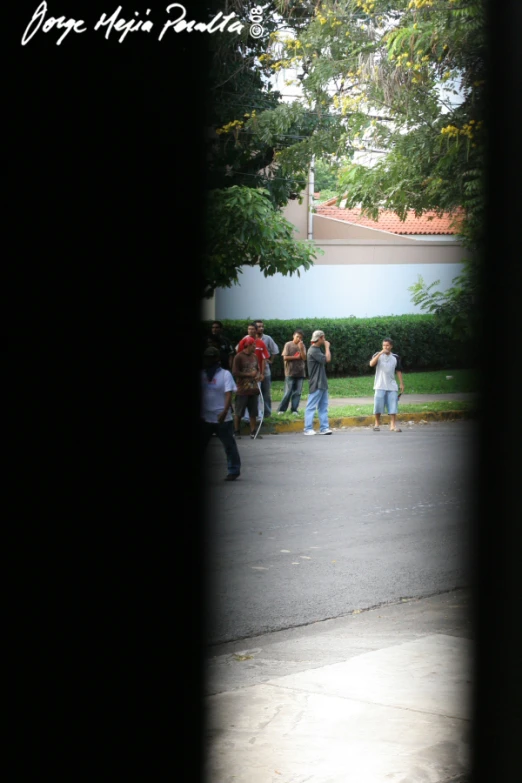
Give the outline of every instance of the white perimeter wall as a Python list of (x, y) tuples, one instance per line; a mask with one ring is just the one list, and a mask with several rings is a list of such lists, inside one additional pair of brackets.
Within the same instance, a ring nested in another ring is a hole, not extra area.
[(252, 318), (275, 319), (322, 318), (367, 317), (410, 314), (423, 312), (410, 302), (411, 294), (407, 289), (417, 281), (420, 274), (428, 285), (435, 280), (441, 280), (437, 290), (445, 290), (451, 286), (453, 278), (460, 274), (463, 268), (461, 263), (432, 263), (423, 264), (318, 264), (299, 276), (286, 277), (279, 275), (267, 278), (256, 268), (244, 267), (240, 277), (242, 285), (217, 290), (215, 296), (215, 317), (219, 319), (245, 319)]

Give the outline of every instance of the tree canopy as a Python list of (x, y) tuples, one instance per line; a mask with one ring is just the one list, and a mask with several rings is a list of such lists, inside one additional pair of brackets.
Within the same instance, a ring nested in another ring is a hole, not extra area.
[[(453, 214), (464, 243), (472, 254), (475, 266), (458, 278), (448, 296), (436, 296), (420, 282), (413, 293), (417, 303), (441, 316), (446, 305), (455, 307), (457, 298), (461, 317), (453, 319), (455, 324), (463, 322), (464, 302), (471, 306), (477, 291), (477, 262), (482, 242), (484, 206), (483, 186), (486, 138), (483, 115), (486, 80), (486, 37), (485, 13), (483, 0), (321, 0), (307, 7), (308, 16), (292, 29), (294, 7), (284, 0), (277, 5), (286, 18), (286, 32), (272, 32), (261, 62), (275, 73), (293, 67), (302, 92), (302, 98), (292, 104), (280, 104), (248, 118), (243, 130), (275, 148), (275, 157), (284, 172), (301, 171), (315, 155), (341, 159), (362, 151), (373, 154), (372, 166), (354, 160), (342, 167), (338, 185), (339, 200), (344, 196), (346, 208), (360, 207), (369, 216), (377, 220), (381, 210), (391, 210), (404, 219), (411, 209), (418, 216), (428, 211)], [(282, 136), (306, 121), (308, 129), (292, 144), (280, 145)]]
[[(485, 78), (485, 51), (484, 13), (482, 0), (328, 0), (316, 3), (310, 23), (289, 34), (273, 33), (263, 60), (274, 71), (295, 67), (304, 97), (293, 104), (281, 104), (249, 118), (244, 130), (277, 147), (278, 137), (306, 116), (313, 129), (306, 137), (276, 150), (276, 158), (286, 171), (306, 166), (312, 156), (328, 154), (342, 158), (361, 150), (371, 151), (378, 160), (372, 167), (353, 162), (344, 167), (339, 195), (348, 196), (347, 207), (359, 206), (376, 220), (381, 209), (391, 209), (404, 219), (408, 209), (420, 214), (427, 211), (452, 212), (462, 217), (462, 232), (472, 246), (480, 233), (481, 186), (485, 137), (482, 115)], [(281, 9), (288, 5), (281, 0)]]
[(239, 36), (212, 36), (211, 45), (210, 101), (209, 112), (208, 186), (210, 190), (238, 185), (266, 189), (274, 206), (283, 207), (292, 195), (305, 187), (308, 174), (308, 163), (303, 160), (299, 166), (293, 166), (290, 170), (277, 164), (275, 159), (276, 151), (291, 145), (301, 135), (311, 133), (312, 127), (298, 115), (286, 127), (284, 135), (276, 135), (268, 140), (248, 126), (250, 121), (267, 111), (275, 109), (281, 102), (281, 94), (271, 85), (272, 70), (264, 60), (268, 37), (276, 33), (282, 22), (278, 14), (278, 3), (273, 0), (263, 5), (263, 27), (266, 34), (257, 40), (249, 34), (250, 23), (249, 18), (251, 7), (242, 0), (226, 0), (225, 12), (234, 11), (245, 27)]
[(242, 266), (257, 266), (267, 276), (279, 273), (285, 275), (300, 274), (300, 268), (308, 269), (312, 264), (317, 252), (312, 242), (295, 240), (293, 236), (295, 229), (272, 204), (268, 190), (249, 188), (242, 186), (233, 186), (223, 189), (216, 189), (209, 194), (208, 220), (208, 246), (204, 261), (205, 296), (211, 296), (217, 287), (230, 287), (239, 281)]
[[(308, 175), (308, 163), (303, 160), (299, 166), (288, 169), (276, 162), (276, 151), (292, 144), (299, 135), (311, 132), (313, 126), (297, 112), (294, 121), (287, 125), (285, 134), (266, 140), (259, 134), (247, 128), (249, 121), (279, 106), (281, 95), (270, 85), (271, 70), (261, 57), (266, 51), (266, 38), (256, 39), (249, 35), (251, 6), (247, 6), (242, 0), (227, 0), (223, 10), (223, 3), (209, 3), (209, 11), (235, 12), (244, 26), (241, 35), (212, 37), (207, 159), (208, 163), (207, 184), (208, 193), (206, 221), (207, 245), (203, 268), (204, 296), (210, 297), (217, 287), (229, 287), (239, 282), (242, 266), (256, 266), (267, 276), (277, 274), (290, 275), (309, 268), (319, 252), (311, 243), (295, 240), (295, 228), (282, 216), (281, 209), (305, 187)], [(277, 30), (281, 20), (277, 13), (277, 2), (270, 2), (263, 6), (263, 25), (268, 35)]]
[[(482, 115), (486, 85), (486, 51), (484, 0), (273, 0), (263, 8), (264, 38), (246, 40), (219, 58), (220, 66), (215, 73), (216, 89), (214, 157), (210, 160), (214, 186), (241, 185), (266, 188), (275, 207), (282, 207), (292, 192), (303, 186), (311, 160), (342, 161), (338, 183), (338, 196), (346, 198), (346, 208), (361, 207), (364, 213), (377, 220), (381, 210), (390, 209), (403, 219), (411, 209), (418, 215), (428, 211), (453, 213), (464, 243), (474, 255), (475, 270), (456, 280), (456, 290), (467, 294), (459, 300), (472, 303), (477, 284), (476, 259), (481, 245), (484, 207), (483, 184), (486, 137)], [(293, 69), (301, 97), (289, 104), (267, 86), (267, 75)], [(429, 307), (435, 303), (426, 289), (414, 291), (421, 306)], [(372, 166), (350, 157), (363, 151), (373, 154)], [(239, 0), (231, 2), (245, 16), (249, 9)], [(441, 313), (441, 299), (434, 311)]]

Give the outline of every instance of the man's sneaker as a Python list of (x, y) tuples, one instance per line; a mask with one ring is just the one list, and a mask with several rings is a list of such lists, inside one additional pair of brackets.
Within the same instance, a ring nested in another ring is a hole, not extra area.
[(331, 429), (328, 429), (324, 430), (320, 430), (319, 433), (321, 435), (328, 435), (332, 434), (333, 431)]
[(239, 430), (235, 431), (234, 430), (234, 435), (236, 439), (241, 439), (241, 435)]
[(285, 412), (286, 414), (286, 411), (277, 411), (277, 414), (280, 415), (284, 415)]
[(234, 481), (238, 478), (240, 474), (239, 473), (237, 474), (228, 474), (225, 478), (224, 480), (227, 481)]
[(305, 430), (303, 434), (308, 436), (312, 436), (316, 435), (316, 434), (315, 430)]
[(297, 411), (292, 411), (292, 415), (297, 416), (299, 415), (299, 412)]

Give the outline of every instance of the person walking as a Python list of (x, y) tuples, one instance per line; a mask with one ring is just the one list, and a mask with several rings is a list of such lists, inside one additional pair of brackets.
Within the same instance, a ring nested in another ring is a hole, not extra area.
[(223, 446), (226, 455), (228, 470), (225, 480), (234, 481), (240, 476), (241, 464), (240, 456), (234, 435), (233, 423), (231, 411), (232, 394), (237, 388), (231, 373), (220, 366), (221, 357), (219, 348), (210, 346), (203, 353), (203, 362), (204, 368), (201, 375), (202, 398), (201, 423), (202, 452), (204, 452), (212, 435), (216, 434)]

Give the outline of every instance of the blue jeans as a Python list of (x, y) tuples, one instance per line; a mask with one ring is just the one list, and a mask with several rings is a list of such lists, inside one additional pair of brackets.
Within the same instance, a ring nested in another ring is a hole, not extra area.
[(278, 409), (278, 412), (286, 412), (289, 403), (291, 400), (291, 408), (292, 412), (297, 412), (301, 397), (304, 378), (286, 376), (285, 379), (284, 394)]
[(241, 462), (238, 449), (234, 435), (234, 426), (233, 421), (226, 421), (221, 424), (217, 423), (211, 423), (202, 421), (202, 452), (205, 450), (214, 431), (220, 440), (225, 450), (229, 475), (240, 475)]
[(391, 390), (375, 390), (374, 397), (374, 414), (383, 414), (386, 408), (388, 414), (397, 414), (398, 410), (398, 392)]
[(320, 426), (320, 430), (324, 431), (329, 429), (328, 416), (328, 389), (319, 389), (309, 394), (305, 411), (305, 417), (304, 430), (307, 431), (313, 430), (313, 420), (316, 408), (317, 406)]
[(264, 379), (260, 385), (264, 403), (264, 418), (267, 418), (271, 416), (272, 409), (271, 392), (271, 369), (266, 370), (269, 365), (265, 364), (265, 368)]

